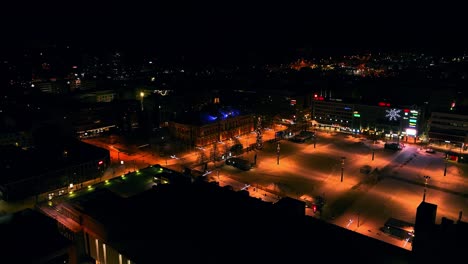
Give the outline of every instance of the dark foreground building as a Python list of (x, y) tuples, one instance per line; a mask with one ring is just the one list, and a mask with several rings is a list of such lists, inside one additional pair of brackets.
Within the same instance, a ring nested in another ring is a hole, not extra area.
[(289, 198), (275, 204), (265, 202), (249, 196), (245, 190), (237, 192), (207, 182), (196, 182), (192, 184), (174, 184), (159, 185), (143, 193), (127, 198), (120, 197), (106, 189), (97, 190), (89, 195), (79, 197), (62, 207), (59, 211), (69, 216), (69, 220), (81, 224), (81, 229), (74, 237), (81, 237), (84, 244), (83, 251), (78, 253), (81, 258), (93, 261), (80, 263), (151, 263), (297, 263), (314, 262), (320, 259), (330, 263), (340, 261), (366, 263), (411, 263), (412, 252), (322, 221), (305, 215), (305, 203)]
[(0, 216), (0, 263), (56, 264), (73, 263), (71, 260), (75, 259), (72, 243), (61, 234), (59, 232), (56, 221), (32, 209), (26, 209), (17, 213)]
[(435, 263), (435, 261), (440, 261), (437, 263), (454, 263), (467, 258), (466, 251), (468, 248), (468, 223), (461, 221), (462, 215), (462, 211), (460, 211), (458, 220), (456, 221), (443, 217), (440, 224), (436, 224), (437, 205), (422, 201), (417, 209), (415, 225), (415, 237), (413, 243), (413, 251), (418, 257), (419, 262), (424, 263)]
[(138, 264), (143, 263), (303, 263), (307, 262), (336, 263), (456, 263), (463, 258), (468, 244), (468, 225), (461, 221), (462, 211), (457, 222), (442, 217), (442, 224), (436, 224), (437, 205), (422, 202), (417, 209), (413, 245), (411, 251), (380, 241), (306, 215), (304, 201), (286, 197), (273, 204), (249, 196), (248, 190), (237, 191), (198, 179), (188, 180), (175, 180), (176, 176), (186, 179), (187, 175), (159, 168), (151, 167), (152, 172), (165, 171), (157, 174), (162, 181), (144, 192), (124, 198), (102, 186), (91, 192), (86, 191), (67, 201), (51, 206), (39, 207), (43, 212), (56, 219), (51, 219), (34, 210), (29, 209), (17, 213), (0, 216), (0, 263), (77, 263), (81, 264), (112, 263)]

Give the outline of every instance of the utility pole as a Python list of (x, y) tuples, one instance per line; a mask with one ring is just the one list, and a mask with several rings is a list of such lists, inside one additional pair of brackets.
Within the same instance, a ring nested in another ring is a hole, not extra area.
[(280, 142), (278, 142), (277, 145), (277, 165), (279, 165), (280, 151)]
[(448, 162), (446, 158), (444, 160), (445, 165), (444, 168), (444, 176), (446, 176), (447, 170), (447, 164)]
[(344, 167), (344, 162), (346, 158), (345, 157), (341, 157), (341, 182), (343, 182)]
[(258, 117), (257, 122), (256, 135), (257, 133), (256, 142), (256, 148), (258, 149), (262, 149), (263, 147), (262, 130), (261, 117)]
[(426, 175), (425, 177), (424, 175), (425, 180), (424, 191), (423, 198), (423, 202), (425, 202), (426, 194), (427, 185), (428, 181), (431, 177)]

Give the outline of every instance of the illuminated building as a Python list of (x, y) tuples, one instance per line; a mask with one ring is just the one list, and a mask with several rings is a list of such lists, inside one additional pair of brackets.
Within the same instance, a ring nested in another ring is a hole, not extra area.
[(231, 108), (219, 108), (215, 111), (207, 112), (202, 111), (189, 113), (177, 121), (169, 122), (169, 129), (172, 136), (190, 146), (205, 146), (216, 142), (223, 141), (234, 138), (234, 137), (244, 135), (254, 131), (254, 118), (251, 114), (241, 115), (239, 111)]
[[(73, 140), (69, 142), (61, 143), (57, 142), (45, 144), (46, 148), (36, 146), (32, 149), (25, 150), (14, 146), (3, 146), (0, 150), (0, 159), (4, 161), (4, 166), (0, 167), (0, 173), (3, 177), (0, 180), (0, 198), (9, 201), (13, 201), (22, 199), (42, 193), (49, 193), (49, 199), (70, 192), (70, 183), (76, 184), (100, 177), (110, 163), (110, 157), (109, 150), (100, 148), (94, 146), (77, 140)], [(58, 145), (51, 148), (52, 144)], [(46, 199), (40, 198), (36, 197), (36, 199)]]
[(459, 114), (436, 112), (432, 112), (428, 124), (428, 131), (429, 141), (432, 143), (446, 145), (450, 148), (458, 148), (462, 151), (465, 151), (468, 141), (468, 115), (463, 115)]
[(359, 134), (360, 133), (380, 136), (384, 136), (393, 138), (398, 136), (402, 137), (407, 136), (415, 138), (418, 136), (421, 130), (421, 120), (420, 111), (417, 106), (412, 106), (408, 108), (400, 107), (393, 107), (390, 103), (384, 102), (380, 102), (376, 105), (370, 105), (344, 102), (340, 99), (326, 99), (320, 96), (314, 96), (312, 108), (312, 117), (319, 128), (342, 132)]

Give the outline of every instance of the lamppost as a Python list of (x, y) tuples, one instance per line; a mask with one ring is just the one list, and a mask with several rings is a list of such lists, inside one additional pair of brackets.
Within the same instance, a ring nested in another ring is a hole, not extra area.
[(347, 157), (341, 157), (341, 182), (343, 182), (344, 167), (344, 162), (346, 158)]
[(277, 145), (277, 165), (279, 165), (280, 150), (280, 142), (278, 142)]
[(372, 162), (374, 160), (375, 146), (375, 140), (373, 141), (372, 150)]
[(143, 105), (143, 101), (144, 95), (145, 95), (143, 91), (141, 92), (140, 93), (140, 97), (141, 107), (141, 111), (145, 110), (144, 109)]
[(424, 175), (425, 180), (424, 191), (423, 197), (423, 201), (424, 203), (426, 196), (426, 192), (428, 180), (432, 177), (426, 175), (425, 177)]
[(357, 227), (361, 226), (360, 225), (360, 212), (358, 212), (357, 215)]
[(444, 176), (446, 176), (447, 170), (448, 159), (446, 158), (444, 158), (444, 165), (445, 163), (444, 170)]
[(263, 147), (262, 130), (262, 128), (261, 117), (258, 117), (257, 122), (257, 126), (256, 131), (257, 135), (256, 142), (256, 148), (258, 149), (262, 149)]

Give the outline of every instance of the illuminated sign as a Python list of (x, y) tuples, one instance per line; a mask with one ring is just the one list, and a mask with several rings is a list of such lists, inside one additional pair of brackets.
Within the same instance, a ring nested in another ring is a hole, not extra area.
[(390, 107), (391, 106), (390, 103), (380, 102), (379, 101), (378, 105), (384, 107)]
[(407, 128), (406, 130), (406, 134), (410, 136), (416, 136), (417, 132), (416, 129), (411, 128)]

